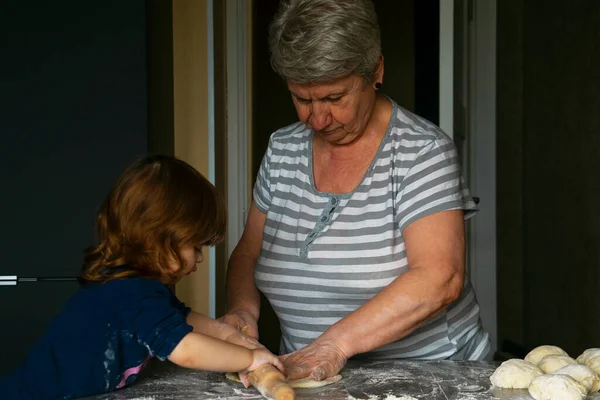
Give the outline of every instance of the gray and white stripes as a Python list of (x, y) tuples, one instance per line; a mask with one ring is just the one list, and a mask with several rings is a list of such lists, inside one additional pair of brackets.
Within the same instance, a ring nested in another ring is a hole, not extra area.
[[(256, 266), (255, 283), (271, 303), (281, 322), (283, 352), (292, 352), (311, 342), (330, 326), (362, 305), (408, 269), (402, 230), (416, 219), (442, 210), (463, 209), (467, 218), (475, 212), (476, 206), (463, 182), (456, 150), (452, 141), (435, 126), (394, 104), (393, 112), (386, 134), (372, 163), (358, 187), (350, 193), (338, 194), (320, 192), (315, 189), (312, 171), (312, 131), (299, 122), (273, 133), (254, 188), (254, 200), (257, 207), (267, 215), (263, 236), (262, 250)], [(453, 359), (481, 359), (489, 350), (489, 340), (479, 321), (479, 309), (471, 284), (466, 282), (461, 297), (441, 314), (408, 336), (365, 355), (372, 358)]]

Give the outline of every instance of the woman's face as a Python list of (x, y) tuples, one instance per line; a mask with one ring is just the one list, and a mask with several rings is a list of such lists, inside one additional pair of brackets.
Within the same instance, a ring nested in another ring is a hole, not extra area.
[(362, 77), (353, 75), (330, 82), (314, 84), (299, 84), (288, 81), (288, 85), (299, 119), (315, 131), (320, 138), (332, 144), (349, 144), (362, 135), (371, 117), (376, 98), (376, 92), (374, 86), (375, 82), (381, 82), (382, 75), (371, 84), (367, 84)]

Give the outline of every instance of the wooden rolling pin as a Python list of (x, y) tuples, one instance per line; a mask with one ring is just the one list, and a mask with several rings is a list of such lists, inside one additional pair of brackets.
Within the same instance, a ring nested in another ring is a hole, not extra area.
[(275, 367), (269, 364), (264, 364), (248, 374), (249, 381), (262, 395), (270, 399), (279, 400), (294, 400), (295, 396), (293, 388), (289, 385), (287, 383), (282, 373)]

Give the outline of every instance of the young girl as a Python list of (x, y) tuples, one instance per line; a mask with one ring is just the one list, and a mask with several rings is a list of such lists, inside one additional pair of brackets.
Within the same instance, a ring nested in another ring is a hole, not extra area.
[(102, 393), (125, 387), (133, 383), (150, 358), (167, 359), (183, 367), (224, 372), (248, 372), (265, 363), (270, 363), (281, 369), (280, 361), (256, 341), (243, 335), (234, 328), (192, 311), (174, 296), (167, 286), (194, 272), (203, 259), (202, 247), (218, 244), (223, 238), (226, 224), (226, 212), (223, 200), (212, 184), (185, 162), (169, 157), (156, 156), (143, 159), (130, 166), (120, 178), (98, 212), (96, 224), (99, 236), (99, 245), (87, 250), (80, 278), (81, 288), (68, 302), (63, 310), (53, 321), (44, 335), (30, 351), (23, 366), (0, 382), (0, 398), (7, 400), (20, 399), (68, 399)]

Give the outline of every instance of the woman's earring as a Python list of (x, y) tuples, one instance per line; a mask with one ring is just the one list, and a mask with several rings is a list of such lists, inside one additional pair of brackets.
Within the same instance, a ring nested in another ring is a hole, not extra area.
[(382, 85), (381, 82), (376, 82), (375, 85), (375, 89), (377, 90), (381, 89)]

